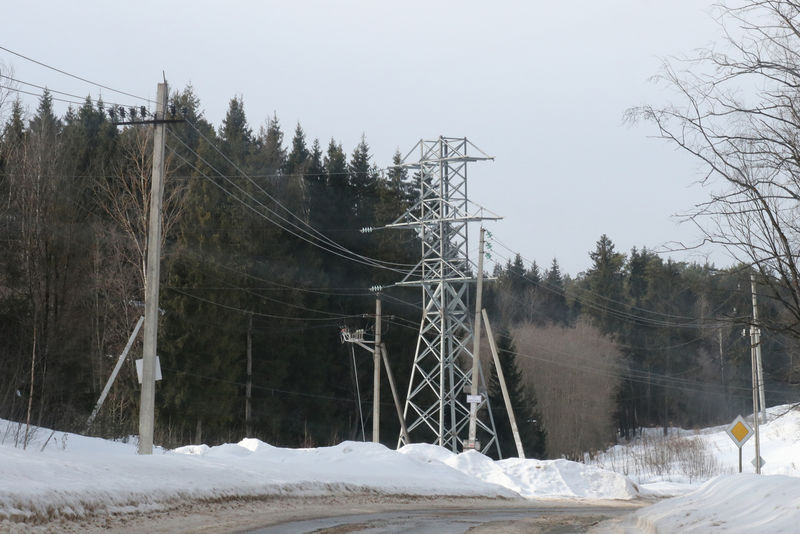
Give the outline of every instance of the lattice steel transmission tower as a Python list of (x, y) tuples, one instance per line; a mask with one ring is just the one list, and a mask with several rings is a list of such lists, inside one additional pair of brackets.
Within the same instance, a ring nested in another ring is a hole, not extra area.
[[(469, 288), (475, 280), (468, 257), (468, 223), (497, 217), (484, 217), (480, 209), (470, 214), (467, 193), (467, 168), (469, 163), (492, 159), (465, 138), (440, 137), (434, 140), (420, 140), (404, 159), (402, 165), (416, 172), (420, 196), (415, 205), (400, 219), (387, 227), (416, 229), (422, 245), (422, 259), (396, 286), (421, 286), (423, 296), (423, 312), (404, 412), (408, 435), (458, 451), (464, 448), (470, 412), (467, 396), (472, 378), (472, 349), (473, 327), (469, 307)], [(482, 449), (487, 451), (494, 445), (500, 453), (491, 410), (479, 410), (488, 404), (484, 377), (480, 374), (482, 396), (478, 408), (481, 415), (477, 422), (483, 445)], [(406, 444), (401, 435), (397, 445)]]

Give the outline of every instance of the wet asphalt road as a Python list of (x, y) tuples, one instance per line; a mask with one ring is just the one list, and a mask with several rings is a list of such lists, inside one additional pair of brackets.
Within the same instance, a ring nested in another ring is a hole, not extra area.
[(446, 534), (521, 533), (574, 534), (586, 532), (589, 527), (600, 521), (630, 513), (630, 509), (621, 508), (584, 506), (556, 508), (550, 507), (537, 507), (490, 509), (444, 509), (418, 510), (352, 515), (297, 521), (250, 531), (249, 534), (299, 534), (303, 533), (326, 534), (346, 534), (350, 533), (369, 534)]

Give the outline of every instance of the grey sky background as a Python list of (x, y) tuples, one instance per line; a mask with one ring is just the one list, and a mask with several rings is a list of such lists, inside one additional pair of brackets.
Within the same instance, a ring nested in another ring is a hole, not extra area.
[[(35, 0), (4, 5), (0, 19), (0, 46), (114, 88), (153, 99), (163, 70), (173, 90), (192, 84), (207, 118), (218, 127), (233, 96), (242, 95), (250, 124), (255, 132), (275, 112), (289, 141), (299, 120), (310, 141), (318, 137), (324, 148), (332, 136), (350, 153), (364, 133), (379, 167), (387, 166), (397, 148), (405, 154), (421, 137), (466, 136), (496, 161), (475, 164), (470, 171), (470, 199), (506, 218), (486, 226), (504, 245), (547, 268), (555, 256), (564, 272), (574, 276), (590, 266), (589, 252), (603, 232), (625, 253), (633, 246), (662, 250), (671, 241), (696, 242), (700, 233), (690, 224), (680, 225), (673, 216), (706, 199), (708, 192), (693, 183), (702, 175), (696, 162), (660, 140), (648, 138), (656, 132), (651, 125), (624, 125), (623, 111), (638, 104), (665, 104), (672, 96), (667, 89), (647, 80), (658, 73), (663, 59), (711, 44), (721, 36), (708, 0), (577, 0), (570, 2), (384, 1), (206, 2), (202, 1), (62, 2)], [(0, 50), (0, 62), (13, 68), (17, 79), (59, 90), (137, 106), (141, 102), (68, 78)], [(673, 259), (704, 262), (706, 253), (720, 267), (730, 262), (722, 252), (671, 253)], [(37, 98), (22, 96), (32, 112)]]

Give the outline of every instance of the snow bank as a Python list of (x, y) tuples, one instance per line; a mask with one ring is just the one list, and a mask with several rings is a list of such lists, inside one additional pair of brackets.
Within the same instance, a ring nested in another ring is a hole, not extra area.
[(569, 499), (619, 499), (628, 500), (638, 497), (638, 490), (632, 482), (622, 475), (592, 466), (566, 460), (544, 460), (512, 458), (500, 461), (495, 461), (475, 451), (467, 451), (444, 460), (445, 463), (460, 471), (482, 480), (509, 488), (526, 498)]
[(304, 449), (278, 448), (255, 439), (217, 446), (191, 445), (168, 451), (159, 448), (152, 456), (137, 456), (135, 440), (124, 443), (38, 429), (26, 450), (16, 447), (8, 429), (13, 424), (0, 421), (0, 515), (0, 519), (31, 519), (78, 518), (93, 514), (166, 509), (183, 501), (268, 496), (321, 496), (360, 493), (391, 495), (488, 497), (495, 498), (554, 498), (631, 499), (637, 495), (633, 484), (620, 475), (589, 466), (566, 461), (508, 460), (496, 462), (477, 452), (471, 451), (457, 455), (436, 445), (414, 444), (395, 451), (378, 444), (346, 441), (336, 446)]
[[(605, 469), (620, 472), (636, 482), (643, 494), (661, 497), (682, 495), (697, 488), (705, 482), (718, 475), (738, 473), (738, 449), (725, 431), (727, 424), (698, 430), (670, 428), (668, 438), (664, 438), (661, 429), (645, 429), (644, 437), (628, 445), (617, 445), (600, 454), (591, 463)], [(800, 411), (786, 404), (767, 409), (768, 422), (760, 424), (761, 456), (766, 462), (762, 467), (762, 474), (770, 475), (775, 474), (800, 476), (800, 463), (796, 459), (796, 445), (800, 440)], [(751, 462), (755, 456), (755, 439), (750, 439), (743, 448), (743, 472), (755, 472)], [(680, 440), (694, 440), (698, 445), (695, 449), (687, 446), (679, 455), (675, 449), (681, 449)]]
[(91, 514), (164, 509), (186, 500), (195, 500), (283, 495), (314, 496), (362, 493), (416, 495), (480, 496), (514, 498), (519, 496), (509, 489), (471, 477), (440, 462), (429, 462), (370, 443), (345, 442), (334, 447), (311, 449), (281, 449), (254, 439), (213, 447), (203, 445), (182, 447), (173, 451), (157, 450), (153, 456), (138, 456), (134, 443), (120, 443), (59, 432), (40, 450), (50, 432), (40, 428), (26, 450), (13, 446), (13, 439), (0, 445), (0, 519), (50, 519), (59, 517), (78, 518)]
[[(797, 459), (797, 444), (800, 439), (800, 410), (786, 404), (767, 409), (768, 422), (760, 426), (761, 454), (766, 463), (762, 468), (762, 475), (755, 475), (751, 461), (754, 457), (755, 439), (748, 440), (743, 449), (743, 473), (720, 475), (689, 483), (683, 469), (677, 464), (671, 465), (661, 475), (631, 473), (632, 478), (639, 482), (643, 494), (654, 496), (678, 496), (639, 510), (622, 521), (613, 521), (598, 528), (596, 532), (669, 534), (686, 532), (719, 533), (800, 533), (800, 463)], [(726, 425), (694, 431), (671, 428), (670, 436), (689, 437), (702, 443), (702, 452), (714, 458), (721, 473), (738, 472), (738, 449), (725, 432)], [(637, 465), (637, 458), (649, 455), (647, 439), (641, 444), (627, 447), (615, 446), (599, 456), (598, 462), (609, 467), (626, 468)]]
[(771, 476), (760, 476), (752, 474), (738, 474), (719, 477), (708, 482), (695, 491), (684, 496), (673, 498), (639, 510), (627, 518), (611, 532), (626, 533), (670, 533), (701, 532), (705, 534), (748, 534), (768, 532), (772, 534), (793, 534), (799, 532), (798, 523), (800, 519), (800, 482), (797, 478), (779, 475)]
[(638, 488), (625, 476), (593, 466), (566, 460), (543, 460), (514, 458), (496, 461), (476, 451), (469, 451), (457, 454), (438, 446), (423, 444), (412, 444), (399, 449), (399, 452), (427, 462), (441, 462), (463, 473), (480, 480), (505, 487), (526, 498), (547, 499), (599, 499), (630, 500), (639, 496)]

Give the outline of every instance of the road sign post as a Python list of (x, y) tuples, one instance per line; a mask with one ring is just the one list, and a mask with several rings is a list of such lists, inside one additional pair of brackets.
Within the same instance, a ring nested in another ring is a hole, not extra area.
[(742, 447), (754, 434), (753, 428), (747, 423), (740, 414), (726, 429), (726, 432), (739, 449), (739, 473), (742, 473)]

